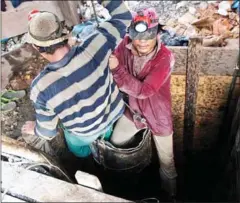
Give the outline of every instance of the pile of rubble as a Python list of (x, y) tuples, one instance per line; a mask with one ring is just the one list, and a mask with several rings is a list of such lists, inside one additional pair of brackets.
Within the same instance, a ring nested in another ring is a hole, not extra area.
[(16, 139), (21, 135), (21, 128), (25, 122), (25, 121), (30, 120), (34, 120), (34, 109), (29, 98), (29, 94), (22, 98), (23, 99), (17, 101), (17, 106), (14, 110), (7, 112), (2, 112), (1, 119), (0, 119), (2, 127), (2, 135), (5, 135), (10, 137)]
[(44, 66), (48, 64), (48, 60), (47, 62), (42, 56), (38, 55), (32, 55), (32, 56), (26, 63), (21, 65), (22, 66), (14, 71), (13, 70), (13, 74), (9, 82), (9, 87), (12, 89), (16, 90), (20, 90), (25, 89), (29, 87), (36, 76), (43, 70)]
[[(225, 46), (226, 44), (225, 39), (230, 38), (239, 38), (239, 1), (234, 1), (228, 0), (230, 1), (125, 1), (131, 11), (136, 11), (145, 8), (154, 7), (159, 15), (159, 21), (170, 34), (166, 39), (170, 40), (168, 44), (167, 40), (165, 45), (178, 46), (183, 46), (188, 44), (184, 42), (191, 37), (198, 36), (203, 37), (203, 46)], [(25, 42), (25, 35), (21, 35), (16, 37), (4, 40), (2, 38), (2, 54), (3, 54), (19, 47)], [(91, 6), (91, 2), (86, 1), (80, 9), (82, 13), (84, 13), (86, 19), (94, 18)], [(109, 18), (108, 13), (98, 5), (96, 7), (97, 13), (107, 19)], [(180, 38), (183, 42), (179, 44), (179, 40), (173, 43), (176, 36), (186, 37), (184, 38)]]
[(7, 53), (3, 55), (2, 54), (1, 63), (1, 67), (2, 71), (1, 80), (2, 84), (1, 86), (1, 90), (6, 89), (21, 90), (26, 89), (31, 85), (32, 81), (40, 72), (48, 62), (48, 61), (43, 58), (32, 46), (28, 44), (24, 44), (19, 48)]
[(21, 35), (10, 38), (4, 39), (1, 40), (1, 55), (3, 55), (22, 46), (26, 41), (26, 34)]
[(155, 8), (159, 16), (159, 21), (161, 24), (165, 24), (170, 20), (176, 20), (186, 13), (189, 9), (189, 7), (194, 7), (192, 8), (198, 7), (201, 3), (201, 1), (155, 1), (126, 1), (130, 10), (135, 11), (146, 8), (153, 7)]
[(225, 39), (230, 38), (239, 38), (239, 15), (237, 14), (239, 7), (239, 1), (182, 1), (178, 2), (172, 1), (129, 1), (128, 3), (130, 10), (136, 11), (139, 9), (151, 7), (155, 7), (155, 8), (159, 15), (159, 22), (164, 25), (164, 29), (179, 36), (183, 36), (188, 38), (198, 36), (203, 38), (203, 46), (225, 46), (226, 44)]

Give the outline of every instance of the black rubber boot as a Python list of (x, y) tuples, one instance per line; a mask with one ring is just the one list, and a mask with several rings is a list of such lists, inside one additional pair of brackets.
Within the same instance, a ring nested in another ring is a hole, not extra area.
[(169, 201), (174, 202), (176, 202), (177, 186), (176, 181), (176, 177), (172, 178), (167, 177), (167, 176), (160, 168), (159, 173), (160, 171), (161, 182), (161, 186), (164, 191), (167, 192)]

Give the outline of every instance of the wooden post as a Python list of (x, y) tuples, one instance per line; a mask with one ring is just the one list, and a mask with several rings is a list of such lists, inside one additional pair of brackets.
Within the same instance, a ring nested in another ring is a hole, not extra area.
[(199, 62), (201, 58), (201, 49), (202, 39), (198, 38), (192, 38), (189, 43), (188, 54), (188, 58), (186, 76), (186, 92), (185, 99), (184, 120), (184, 126), (183, 141), (183, 145), (184, 153), (188, 154), (192, 151), (193, 145), (194, 129), (195, 125), (196, 113), (196, 107), (197, 97), (198, 85), (200, 68), (200, 64)]
[(78, 14), (77, 12), (77, 8), (80, 1), (79, 2), (77, 1), (64, 1), (60, 0), (62, 1), (57, 1), (58, 5), (60, 8), (64, 17), (65, 21), (68, 26), (73, 26), (80, 23), (80, 19)]

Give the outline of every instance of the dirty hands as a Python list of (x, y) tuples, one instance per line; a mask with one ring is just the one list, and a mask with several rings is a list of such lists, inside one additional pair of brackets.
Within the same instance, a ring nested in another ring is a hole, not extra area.
[(119, 64), (119, 60), (118, 59), (115, 55), (111, 54), (109, 58), (109, 66), (110, 70), (114, 70)]
[(24, 125), (22, 126), (21, 133), (24, 134), (35, 135), (34, 128), (35, 130), (36, 122), (34, 121), (26, 121)]

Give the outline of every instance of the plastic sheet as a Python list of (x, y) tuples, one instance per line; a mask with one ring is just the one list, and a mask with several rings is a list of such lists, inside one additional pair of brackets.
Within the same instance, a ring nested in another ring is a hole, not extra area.
[(178, 36), (173, 32), (169, 32), (171, 31), (164, 30), (161, 35), (160, 38), (161, 36), (162, 43), (168, 46), (188, 46), (188, 41), (189, 41), (188, 37), (182, 36)]

